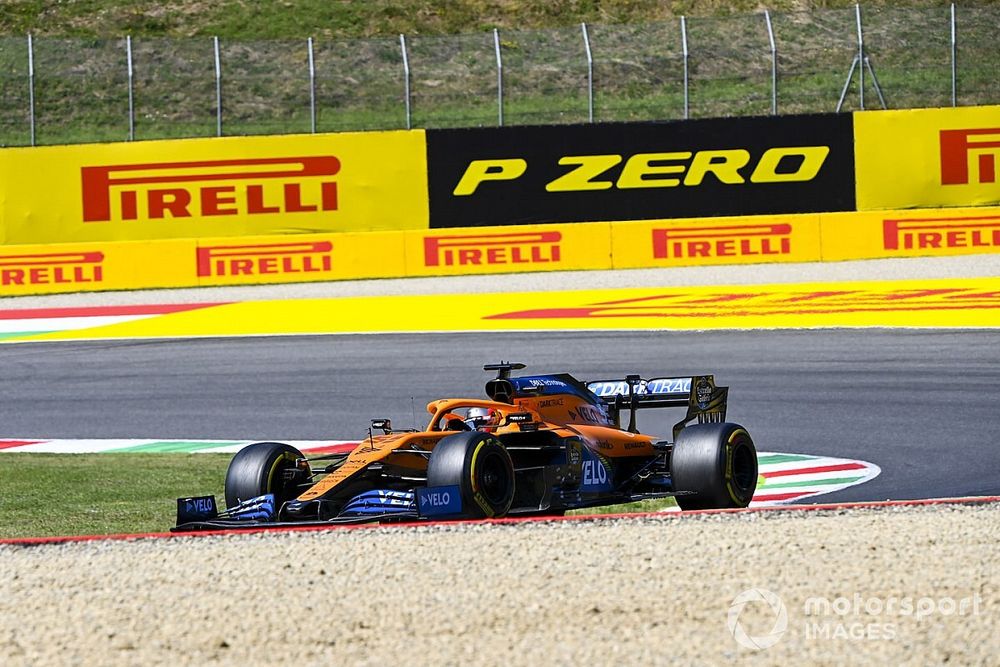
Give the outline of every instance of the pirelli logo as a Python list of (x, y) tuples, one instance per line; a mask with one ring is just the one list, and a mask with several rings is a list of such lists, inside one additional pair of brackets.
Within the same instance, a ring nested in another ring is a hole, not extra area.
[(329, 273), (332, 269), (332, 256), (333, 244), (327, 240), (316, 242), (284, 243), (201, 247), (197, 249), (197, 277), (230, 276), (255, 276)]
[(332, 179), (341, 169), (340, 161), (335, 156), (312, 156), (153, 163), (81, 167), (82, 217), (85, 223), (206, 217), (245, 215), (309, 213), (338, 210), (338, 184)]
[(653, 258), (661, 259), (744, 257), (786, 255), (791, 253), (792, 224), (741, 225), (710, 227), (688, 227), (654, 228), (652, 233)]
[(104, 254), (98, 251), (86, 252), (0, 256), (0, 286), (27, 286), (40, 285), (101, 283), (103, 279), (103, 270)]
[(450, 266), (478, 266), (524, 264), (531, 265), (557, 263), (561, 262), (561, 249), (562, 233), (557, 231), (464, 235), (430, 236), (424, 238), (424, 263), (425, 267)]
[(930, 218), (901, 220), (889, 219), (883, 220), (883, 249), (892, 251), (938, 249), (983, 248), (1000, 248), (1000, 215), (966, 218)]
[(940, 130), (941, 185), (992, 184), (997, 183), (997, 157), (1000, 153), (1000, 127), (992, 128), (949, 130)]

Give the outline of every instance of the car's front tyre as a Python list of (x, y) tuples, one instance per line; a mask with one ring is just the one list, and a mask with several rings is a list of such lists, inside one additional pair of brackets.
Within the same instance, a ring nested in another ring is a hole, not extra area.
[(299, 475), (288, 476), (287, 471), (295, 468), (297, 459), (304, 458), (300, 451), (288, 444), (275, 442), (262, 442), (249, 445), (240, 450), (230, 462), (225, 479), (225, 494), (227, 506), (231, 508), (244, 501), (270, 493), (275, 495), (275, 508), (280, 508), (283, 503), (298, 496), (298, 484), (295, 479)]
[(494, 518), (506, 515), (513, 501), (515, 488), (513, 462), (504, 445), (493, 435), (481, 432), (463, 432), (443, 438), (436, 444), (429, 459), (427, 473), (427, 483), (428, 487), (447, 486), (458, 486), (461, 494), (463, 516), (467, 518)]

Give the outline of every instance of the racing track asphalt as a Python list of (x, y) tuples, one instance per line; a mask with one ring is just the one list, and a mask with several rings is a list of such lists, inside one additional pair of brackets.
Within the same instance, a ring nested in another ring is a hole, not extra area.
[[(362, 436), (370, 417), (390, 417), (398, 428), (425, 421), (424, 403), (436, 397), (481, 394), (486, 378), (480, 365), (502, 359), (525, 362), (537, 373), (568, 371), (584, 380), (620, 377), (626, 373), (686, 375), (713, 372), (719, 384), (731, 386), (729, 420), (744, 423), (761, 449), (871, 460), (884, 471), (876, 480), (822, 498), (828, 502), (1000, 494), (1000, 420), (995, 399), (1000, 393), (1000, 356), (996, 332), (963, 330), (806, 330), (796, 331), (389, 335), (22, 344), (0, 346), (0, 437), (47, 438), (348, 439)], [(668, 433), (675, 411), (641, 413), (639, 424), (647, 432)]]

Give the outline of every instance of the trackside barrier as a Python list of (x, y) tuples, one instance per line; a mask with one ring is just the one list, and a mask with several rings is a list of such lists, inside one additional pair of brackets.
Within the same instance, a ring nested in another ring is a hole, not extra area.
[(854, 136), (856, 167), (856, 197), (858, 210), (995, 205), (1000, 204), (1000, 106), (985, 106), (915, 110), (858, 112), (854, 114)]
[[(687, 220), (750, 216), (961, 206), (1000, 205), (1000, 106), (640, 123), (616, 123), (215, 138), (0, 149), (0, 245), (346, 233), (435, 229), (472, 237), (474, 228), (633, 220), (657, 225), (664, 219)], [(438, 266), (475, 266), (475, 246), (450, 253), (442, 246)], [(486, 264), (518, 263), (517, 257), (488, 252)], [(799, 250), (771, 254), (796, 262)], [(809, 247), (801, 230), (791, 248)], [(755, 251), (749, 240), (739, 250)], [(718, 247), (724, 262), (729, 249)], [(674, 243), (667, 250), (687, 251)]]
[(964, 208), (645, 221), (489, 227), (468, 229), (266, 236), (18, 246), (0, 246), (0, 296), (86, 291), (330, 281), (337, 280), (572, 270), (830, 261), (894, 257), (939, 256), (1000, 252), (1000, 207)]
[(364, 232), (428, 228), (426, 145), (424, 130), (405, 131), (219, 138), (8, 149), (0, 150), (0, 243), (29, 244), (317, 233)]
[(613, 123), (590, 125), (522, 126), (430, 130), (426, 135), (431, 228), (445, 228), (616, 220), (635, 220), (844, 211), (856, 210), (852, 116), (847, 113), (773, 117), (704, 119), (656, 123)]

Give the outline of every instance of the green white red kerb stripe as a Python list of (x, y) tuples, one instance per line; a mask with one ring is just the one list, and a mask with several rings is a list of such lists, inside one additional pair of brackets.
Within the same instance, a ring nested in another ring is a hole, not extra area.
[[(759, 473), (757, 490), (750, 507), (796, 502), (870, 481), (880, 474), (880, 468), (872, 463), (858, 460), (797, 454), (758, 452)], [(54, 453), (75, 454), (112, 452), (117, 453), (234, 453), (252, 442), (243, 440), (188, 440), (112, 439), (76, 440), (0, 439), (0, 453)], [(349, 452), (357, 445), (357, 441), (335, 440), (312, 441), (287, 441), (307, 455)]]

